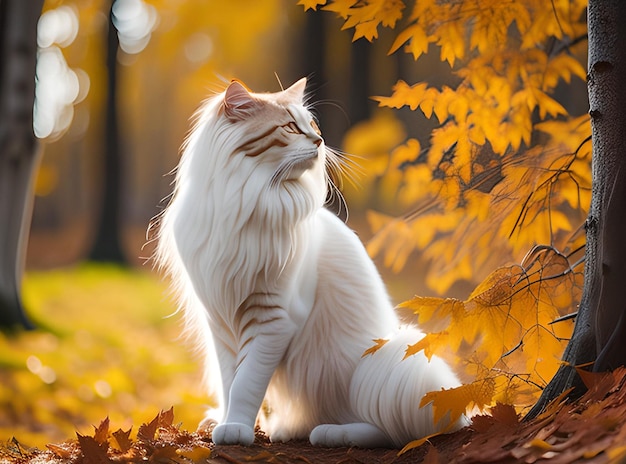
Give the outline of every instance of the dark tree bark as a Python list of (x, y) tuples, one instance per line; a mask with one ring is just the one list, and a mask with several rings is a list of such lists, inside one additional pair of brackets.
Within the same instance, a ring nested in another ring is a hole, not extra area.
[(35, 94), (35, 79), (37, 52), (37, 23), (43, 4), (43, 0), (0, 0), (0, 328), (31, 327), (24, 313), (20, 290), (33, 201), (32, 185), (39, 158), (38, 144), (33, 131), (33, 110)]
[(352, 44), (351, 50), (351, 74), (349, 100), (349, 114), (351, 124), (368, 119), (371, 113), (370, 108), (371, 96), (370, 79), (371, 50), (372, 44), (362, 37)]
[[(308, 77), (314, 76), (321, 84), (327, 82), (326, 58), (325, 51), (327, 46), (326, 33), (326, 25), (324, 16), (320, 14), (307, 14), (305, 18), (304, 43), (304, 50), (299, 50), (298, 55), (301, 61), (300, 67)], [(323, 90), (318, 90), (318, 92), (323, 92)], [(318, 100), (321, 97), (317, 96)]]
[(90, 260), (103, 262), (126, 263), (121, 242), (121, 223), (120, 212), (121, 208), (122, 170), (122, 161), (118, 120), (117, 90), (118, 68), (117, 54), (119, 49), (119, 41), (116, 30), (113, 24), (113, 15), (111, 7), (107, 35), (107, 83), (108, 91), (106, 103), (105, 152), (102, 173), (103, 193), (100, 212), (96, 227), (96, 236), (89, 256)]
[(626, 300), (624, 296), (626, 287), (626, 40), (626, 2), (619, 0), (589, 0), (588, 9), (589, 52), (588, 65), (588, 89), (592, 130), (592, 202), (586, 224), (587, 234), (584, 289), (573, 335), (563, 357), (568, 364), (561, 367), (546, 389), (530, 415), (538, 414), (549, 401), (570, 387), (576, 388), (571, 396), (579, 396), (585, 389), (574, 367), (591, 363), (593, 371), (606, 371), (626, 364)]

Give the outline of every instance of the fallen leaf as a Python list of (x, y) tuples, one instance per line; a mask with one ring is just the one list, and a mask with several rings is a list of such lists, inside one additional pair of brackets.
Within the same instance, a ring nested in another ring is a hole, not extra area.
[(84, 461), (91, 464), (111, 464), (111, 461), (108, 456), (108, 443), (98, 443), (93, 437), (80, 435), (82, 434), (76, 433), (80, 448), (84, 458)]
[(159, 422), (159, 418), (160, 414), (159, 413), (151, 422), (142, 424), (138, 430), (137, 439), (144, 441), (150, 441), (154, 440), (156, 432)]
[(493, 418), (497, 422), (502, 425), (510, 426), (514, 426), (519, 424), (519, 416), (513, 406), (508, 404), (497, 403), (494, 407), (490, 408), (490, 413)]
[(110, 425), (109, 417), (107, 417), (101, 421), (100, 425), (97, 427), (94, 426), (94, 435), (93, 437), (96, 442), (97, 443), (102, 445), (106, 443), (108, 447), (109, 423)]
[(207, 447), (200, 446), (196, 446), (190, 450), (183, 450), (179, 449), (175, 452), (182, 457), (190, 460), (195, 463), (200, 462), (206, 460), (211, 457), (211, 449)]
[(49, 450), (53, 452), (55, 456), (60, 458), (63, 459), (71, 459), (73, 454), (71, 450), (59, 445), (51, 444), (47, 444), (46, 446)]
[(132, 428), (127, 431), (123, 431), (122, 429), (119, 429), (112, 434), (116, 441), (119, 446), (120, 450), (124, 453), (130, 449), (132, 445), (132, 440), (130, 439), (130, 435)]

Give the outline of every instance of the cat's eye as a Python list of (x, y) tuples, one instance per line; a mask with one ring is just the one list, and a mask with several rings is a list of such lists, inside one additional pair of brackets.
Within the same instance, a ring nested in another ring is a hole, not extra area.
[(316, 120), (311, 120), (310, 124), (314, 131), (317, 135), (321, 136), (321, 132), (319, 127), (315, 121)]
[(302, 132), (294, 121), (289, 122), (289, 123), (282, 126), (285, 130), (286, 132), (294, 134), (301, 134)]

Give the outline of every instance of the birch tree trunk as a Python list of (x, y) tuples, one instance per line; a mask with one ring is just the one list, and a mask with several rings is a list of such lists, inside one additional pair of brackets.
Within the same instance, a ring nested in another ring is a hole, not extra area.
[(542, 396), (530, 415), (535, 415), (552, 399), (570, 387), (575, 387), (573, 395), (580, 395), (585, 389), (574, 367), (591, 363), (593, 371), (607, 371), (626, 364), (626, 27), (626, 3), (622, 0), (589, 0), (588, 9), (589, 54), (588, 61), (588, 88), (592, 133), (592, 201), (586, 224), (587, 235), (584, 289), (573, 335), (563, 357), (567, 364), (562, 366), (544, 391)]
[(32, 184), (38, 164), (39, 153), (33, 129), (33, 110), (35, 94), (35, 77), (37, 50), (37, 23), (43, 4), (43, 0), (0, 0), (0, 327), (11, 328), (18, 326), (28, 327), (29, 323), (24, 313), (20, 295), (21, 282), (33, 203)]

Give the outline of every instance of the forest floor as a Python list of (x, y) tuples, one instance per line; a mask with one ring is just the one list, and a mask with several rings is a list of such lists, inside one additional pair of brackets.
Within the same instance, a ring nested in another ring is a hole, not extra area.
[(94, 429), (93, 435), (77, 435), (76, 439), (57, 444), (48, 444), (45, 450), (25, 449), (15, 439), (0, 450), (0, 462), (21, 464), (34, 463), (72, 464), (87, 463), (125, 463), (138, 462), (161, 463), (228, 463), (233, 464), (254, 462), (281, 463), (367, 464), (440, 463), (615, 463), (626, 461), (626, 370), (622, 368), (612, 373), (585, 376), (590, 391), (574, 403), (567, 403), (564, 396), (552, 402), (541, 415), (530, 421), (521, 421), (513, 408), (505, 405), (496, 405), (488, 414), (475, 416), (470, 426), (451, 434), (435, 436), (402, 454), (399, 450), (344, 448), (330, 449), (311, 446), (308, 442), (272, 443), (258, 430), (253, 446), (214, 446), (208, 435), (188, 432), (175, 425), (173, 409), (159, 413), (151, 422), (140, 425), (135, 438), (131, 436), (131, 429), (111, 432), (108, 418)]
[(561, 398), (553, 402), (542, 415), (531, 421), (522, 421), (511, 406), (499, 405), (474, 418), (470, 426), (452, 434), (436, 436), (401, 454), (399, 450), (346, 448), (332, 449), (313, 447), (304, 441), (282, 444), (270, 443), (260, 431), (252, 447), (213, 446), (208, 435), (186, 431), (201, 419), (208, 398), (200, 391), (197, 365), (179, 338), (180, 327), (176, 318), (171, 318), (172, 306), (165, 296), (163, 283), (147, 272), (108, 266), (83, 265), (60, 270), (28, 273), (24, 283), (25, 302), (38, 329), (9, 336), (0, 332), (0, 463), (100, 464), (141, 462), (170, 464), (271, 462), (276, 463), (390, 464), (405, 463), (565, 463), (578, 462), (593, 463), (626, 462), (626, 369), (619, 369), (610, 374), (587, 374), (584, 379), (590, 391), (577, 401), (568, 404)]

